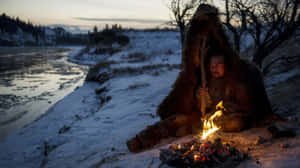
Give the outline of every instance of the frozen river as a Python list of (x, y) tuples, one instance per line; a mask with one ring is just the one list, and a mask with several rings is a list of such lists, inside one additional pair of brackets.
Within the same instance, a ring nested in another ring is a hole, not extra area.
[(72, 63), (67, 61), (68, 54), (73, 50), (79, 48), (0, 48), (0, 140), (1, 140), (10, 133), (29, 124), (43, 115), (51, 106), (78, 87), (83, 84), (88, 67)]

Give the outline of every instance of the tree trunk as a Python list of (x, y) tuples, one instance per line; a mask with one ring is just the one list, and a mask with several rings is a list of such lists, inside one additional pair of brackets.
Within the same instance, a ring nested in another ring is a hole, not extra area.
[(234, 35), (234, 41), (235, 49), (237, 53), (240, 53), (240, 37), (236, 32)]
[(180, 35), (181, 44), (183, 44), (185, 35), (184, 34), (185, 30), (185, 26), (184, 23), (179, 23)]
[(253, 61), (261, 70), (262, 66), (262, 62), (264, 58), (265, 54), (263, 53), (265, 53), (263, 48), (259, 49), (258, 48), (255, 52), (254, 56), (253, 57)]

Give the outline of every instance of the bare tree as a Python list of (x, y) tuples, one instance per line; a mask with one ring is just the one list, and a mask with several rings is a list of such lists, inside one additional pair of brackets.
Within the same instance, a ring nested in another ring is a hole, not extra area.
[(286, 0), (282, 1), (276, 0), (266, 0), (259, 3), (256, 10), (249, 11), (249, 15), (251, 18), (251, 25), (249, 29), (250, 34), (252, 35), (255, 42), (255, 52), (253, 56), (253, 60), (260, 68), (263, 61), (271, 52), (285, 41), (289, 39), (295, 32), (299, 28), (300, 22), (299, 0)]
[(223, 13), (225, 17), (224, 25), (226, 26), (228, 30), (232, 32), (233, 36), (235, 49), (239, 52), (240, 50), (241, 38), (244, 33), (250, 34), (253, 39), (254, 43), (254, 49), (253, 62), (257, 64), (260, 68), (264, 59), (276, 48), (291, 37), (299, 27), (300, 20), (299, 9), (299, 0), (230, 0), (225, 0), (225, 12)]
[[(225, 16), (225, 20), (224, 18), (223, 23), (227, 29), (228, 30), (232, 33), (233, 39), (234, 48), (239, 54), (241, 47), (241, 40), (242, 36), (246, 33), (247, 29), (247, 16), (246, 9), (247, 11), (249, 7), (241, 7), (238, 2), (238, 0), (234, 0), (230, 1), (231, 0), (225, 0), (225, 10), (221, 15)], [(244, 0), (243, 2), (244, 4), (248, 4), (251, 3), (251, 0)]]
[[(260, 68), (264, 59), (276, 48), (291, 37), (299, 28), (300, 20), (300, 10), (299, 8), (300, 0), (219, 0), (215, 3), (224, 3), (224, 9), (220, 12), (223, 24), (232, 35), (233, 45), (236, 51), (240, 52), (242, 43), (246, 41), (242, 38), (246, 35), (251, 36), (254, 42), (254, 53), (252, 59)], [(182, 43), (184, 39), (184, 34), (186, 27), (189, 22), (192, 15), (198, 5), (202, 3), (208, 3), (208, 0), (171, 0), (168, 6), (173, 16), (174, 24), (177, 25), (180, 31), (181, 39)], [(209, 4), (213, 4), (212, 0)]]
[(170, 0), (168, 5), (167, 5), (170, 10), (172, 14), (172, 20), (174, 20), (175, 21), (170, 23), (171, 25), (175, 25), (179, 28), (181, 40), (181, 42), (183, 42), (185, 29), (191, 17), (195, 10), (195, 9), (200, 3), (206, 1), (204, 0)]

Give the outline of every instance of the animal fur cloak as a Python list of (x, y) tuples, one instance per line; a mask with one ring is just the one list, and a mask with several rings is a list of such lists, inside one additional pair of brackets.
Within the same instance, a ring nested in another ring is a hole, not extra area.
[[(210, 51), (217, 50), (222, 52), (224, 56), (226, 69), (227, 78), (235, 79), (232, 81), (238, 81), (244, 83), (247, 87), (249, 95), (249, 102), (253, 108), (253, 112), (256, 120), (261, 120), (269, 114), (271, 114), (271, 108), (264, 86), (260, 71), (254, 65), (240, 59), (238, 54), (233, 50), (226, 35), (218, 16), (218, 11), (216, 8), (209, 5), (200, 5), (196, 11), (189, 24), (186, 32), (182, 49), (182, 69), (174, 84), (172, 89), (168, 96), (164, 99), (157, 109), (157, 113), (161, 118), (162, 120), (176, 114), (188, 114), (197, 111), (201, 113), (197, 107), (199, 103), (195, 96), (195, 92), (201, 83), (200, 62), (199, 56), (201, 53), (201, 41), (205, 35), (209, 52)], [(205, 56), (205, 65), (208, 66), (209, 62), (209, 58)], [(209, 74), (207, 67), (206, 69), (206, 74)]]

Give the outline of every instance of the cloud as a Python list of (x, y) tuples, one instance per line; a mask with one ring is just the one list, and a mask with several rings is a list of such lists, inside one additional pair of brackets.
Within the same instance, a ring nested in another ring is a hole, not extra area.
[(122, 22), (129, 23), (131, 22), (143, 24), (152, 23), (159, 23), (159, 24), (168, 22), (168, 20), (154, 19), (142, 19), (126, 18), (88, 18), (78, 17), (74, 17), (74, 19), (85, 21), (91, 21), (108, 22)]

